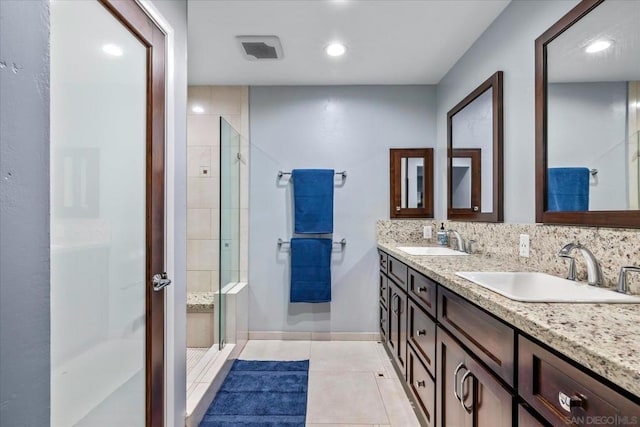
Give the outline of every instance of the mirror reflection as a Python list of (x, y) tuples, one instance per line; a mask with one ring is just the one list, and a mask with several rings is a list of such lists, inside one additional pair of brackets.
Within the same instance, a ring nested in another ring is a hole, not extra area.
[(503, 220), (502, 195), (503, 188), (501, 180), (502, 170), (502, 71), (497, 71), (448, 112), (448, 219), (495, 222), (499, 222)]
[(605, 1), (553, 40), (547, 44), (547, 131), (547, 211), (612, 211), (635, 210), (640, 208), (640, 83), (640, 1)]
[(433, 193), (434, 184), (433, 167), (433, 148), (390, 148), (390, 165), (389, 173), (390, 179), (390, 218), (432, 218), (434, 210)]
[(424, 158), (420, 157), (401, 157), (401, 208), (424, 208)]

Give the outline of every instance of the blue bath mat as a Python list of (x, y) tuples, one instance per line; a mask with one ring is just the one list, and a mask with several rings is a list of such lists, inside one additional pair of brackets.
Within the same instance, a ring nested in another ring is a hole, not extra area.
[(201, 422), (200, 427), (305, 427), (309, 361), (254, 361), (236, 360)]

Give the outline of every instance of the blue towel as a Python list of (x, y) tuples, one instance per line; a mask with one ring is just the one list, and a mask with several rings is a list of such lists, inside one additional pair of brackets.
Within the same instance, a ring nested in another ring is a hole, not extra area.
[(548, 211), (588, 211), (589, 205), (589, 182), (590, 172), (588, 168), (578, 167), (570, 168), (549, 168), (547, 182), (548, 194), (547, 201)]
[(291, 238), (291, 276), (290, 303), (299, 302), (318, 303), (331, 301), (331, 273), (330, 266), (332, 246), (332, 240), (321, 238)]
[(294, 196), (294, 215), (295, 221), (294, 232), (301, 234), (322, 234), (333, 233), (333, 205), (334, 183), (334, 170), (318, 169), (293, 169), (292, 176)]

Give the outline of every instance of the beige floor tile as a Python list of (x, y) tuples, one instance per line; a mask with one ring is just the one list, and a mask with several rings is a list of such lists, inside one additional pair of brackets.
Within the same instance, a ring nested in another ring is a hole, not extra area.
[(373, 372), (311, 372), (309, 374), (309, 385), (307, 411), (307, 422), (321, 424), (325, 423), (344, 424), (385, 424), (389, 423)]
[(304, 427), (377, 427), (377, 425), (373, 424), (325, 424), (327, 423), (319, 424), (311, 424), (307, 423)]
[(393, 427), (421, 427), (417, 418), (402, 386), (398, 378), (392, 379), (376, 379), (388, 417)]
[(312, 341), (311, 346), (310, 371), (366, 371), (373, 372), (384, 371), (385, 369), (376, 347), (377, 343), (373, 342), (334, 341)]
[(309, 359), (310, 351), (310, 341), (292, 341), (258, 340), (252, 340), (247, 343), (239, 358), (246, 360), (305, 360)]

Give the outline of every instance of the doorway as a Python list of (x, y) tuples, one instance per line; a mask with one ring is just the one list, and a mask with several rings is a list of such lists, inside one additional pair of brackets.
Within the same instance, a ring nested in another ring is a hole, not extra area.
[(164, 270), (164, 220), (165, 67), (164, 35), (136, 2), (91, 1), (78, 2), (51, 1), (51, 426), (164, 425), (164, 286), (170, 283), (162, 274)]

